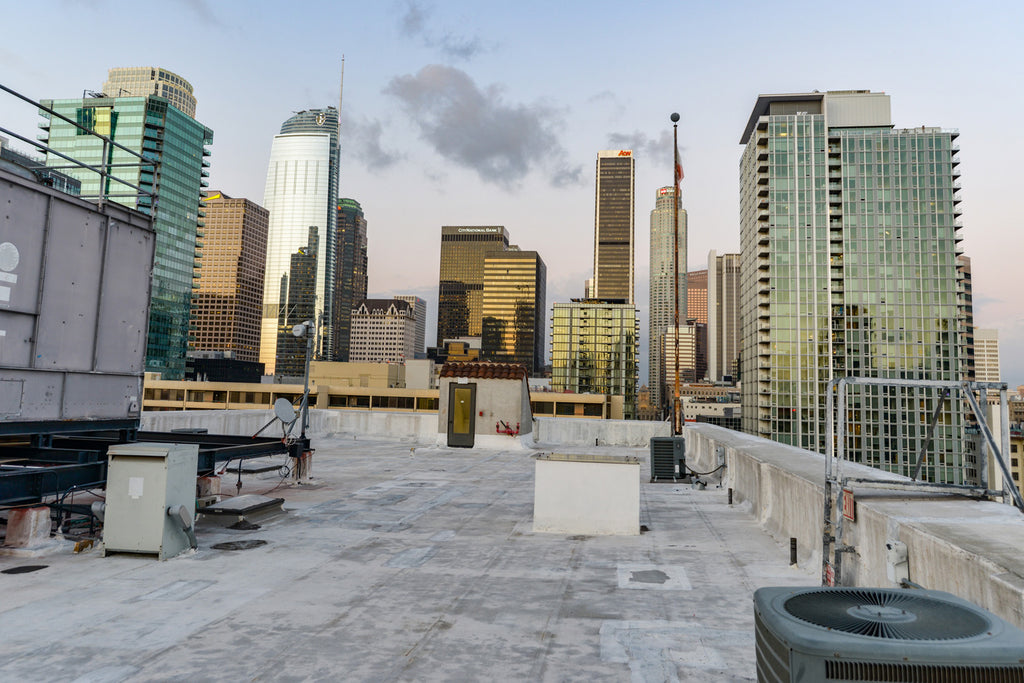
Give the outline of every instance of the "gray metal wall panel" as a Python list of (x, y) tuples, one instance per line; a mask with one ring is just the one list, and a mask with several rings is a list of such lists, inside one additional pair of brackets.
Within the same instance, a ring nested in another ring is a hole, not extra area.
[(0, 382), (21, 382), (23, 386), (20, 406), (11, 417), (15, 417), (19, 420), (30, 420), (37, 421), (62, 419), (61, 409), (65, 374), (57, 372), (39, 372), (31, 370), (16, 370), (0, 369)]
[(31, 363), (36, 316), (26, 314), (9, 312), (0, 309), (0, 367), (28, 367)]
[(61, 411), (65, 415), (73, 415), (80, 418), (111, 419), (139, 416), (141, 378), (124, 376), (69, 373), (66, 377)]
[(43, 289), (33, 368), (42, 369), (62, 369), (87, 371), (92, 369), (94, 347), (105, 239), (105, 218), (83, 207), (55, 201), (50, 206), (50, 225), (44, 260)]
[(7, 265), (0, 270), (5, 274), (5, 280), (0, 286), (5, 288), (6, 301), (0, 301), (0, 309), (35, 314), (38, 310), (39, 283), (45, 233), (45, 225), (49, 200), (48, 196), (18, 184), (0, 178), (0, 207), (0, 242), (9, 260), (13, 257), (15, 265)]
[(143, 265), (152, 262), (155, 245), (155, 233), (111, 219), (108, 226), (108, 237), (102, 288), (103, 296), (100, 302), (95, 364), (95, 370), (103, 372), (142, 373), (144, 368), (148, 320), (138, 312), (148, 310), (151, 282), (151, 270)]

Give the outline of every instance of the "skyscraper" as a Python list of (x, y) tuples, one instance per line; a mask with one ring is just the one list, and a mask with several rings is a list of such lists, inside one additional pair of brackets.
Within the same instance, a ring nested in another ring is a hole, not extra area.
[(196, 289), (193, 291), (190, 318), (190, 350), (228, 352), (236, 360), (256, 362), (259, 356), (260, 320), (263, 300), (268, 213), (266, 209), (245, 198), (232, 198), (218, 191), (208, 192), (204, 204), (205, 230)]
[(170, 104), (189, 116), (194, 117), (197, 103), (191, 84), (179, 75), (159, 67), (119, 67), (108, 69), (108, 80), (103, 85), (103, 93), (110, 97), (133, 97), (155, 95), (167, 99)]
[(260, 362), (264, 362), (267, 374), (277, 374), (275, 365), (282, 314), (278, 307), (281, 301), (279, 288), (291, 265), (292, 255), (300, 248), (306, 248), (310, 226), (316, 226), (318, 237), (313, 320), (317, 327), (318, 340), (315, 351), (316, 357), (333, 358), (334, 336), (331, 313), (334, 309), (337, 249), (338, 183), (338, 110), (332, 107), (299, 112), (285, 121), (272, 144), (263, 206), (270, 212), (268, 235), (260, 351)]
[[(888, 95), (861, 90), (759, 96), (742, 137), (741, 183), (742, 317), (742, 390), (744, 431), (814, 450), (825, 450), (825, 384), (834, 377), (857, 376), (900, 379), (963, 380), (962, 332), (959, 314), (957, 255), (961, 236), (957, 131), (929, 127), (893, 129)], [(925, 443), (929, 419), (938, 399), (935, 390), (857, 386), (848, 392), (848, 456), (855, 460), (906, 474)], [(959, 402), (950, 402), (942, 413), (923, 476), (929, 480), (954, 481), (971, 476), (958, 461), (964, 423)]]
[(398, 363), (413, 359), (415, 355), (416, 319), (412, 304), (400, 298), (392, 299), (365, 299), (357, 303), (351, 314), (352, 328), (350, 360), (355, 362)]
[(692, 319), (699, 323), (707, 324), (708, 286), (708, 269), (690, 271), (686, 273), (687, 291), (687, 320)]
[[(679, 319), (680, 325), (685, 325), (687, 318), (687, 282), (686, 275), (687, 253), (687, 213), (681, 207), (678, 212), (679, 220), (677, 236), (673, 233), (675, 187), (669, 186), (657, 190), (655, 207), (650, 213), (649, 350), (649, 375), (648, 382), (651, 404), (660, 408), (665, 404), (666, 369), (663, 350), (666, 330), (674, 325), (675, 313), (674, 283), (678, 283)], [(676, 244), (679, 278), (674, 277), (673, 243)]]
[(1001, 382), (998, 333), (998, 329), (990, 329), (976, 328), (974, 332), (976, 368), (976, 382)]
[[(594, 297), (604, 301), (634, 304), (634, 186), (635, 166), (631, 150), (598, 151), (596, 166), (595, 221), (594, 244)], [(685, 260), (682, 267), (685, 272)]]
[(552, 319), (552, 390), (559, 392), (592, 393), (624, 396), (624, 419), (636, 418), (638, 386), (638, 345), (639, 323), (634, 306), (622, 303), (608, 303), (593, 301), (574, 301), (570, 303), (554, 303)]
[(519, 363), (526, 367), (531, 376), (536, 375), (544, 365), (546, 309), (546, 266), (537, 251), (510, 250), (487, 253), (484, 260), (484, 282), (482, 304), (482, 333), (481, 356), (484, 360)]
[(736, 253), (719, 255), (713, 249), (708, 256), (708, 287), (707, 291), (708, 309), (707, 345), (708, 349), (708, 379), (713, 382), (722, 381), (727, 377), (736, 382), (739, 369), (740, 329), (740, 311), (739, 302), (740, 280), (740, 254)]
[(509, 248), (508, 234), (503, 226), (442, 226), (439, 283), (437, 337), (437, 347), (443, 346), (444, 340), (470, 336), (479, 337), (482, 332), (482, 306), (484, 279), (484, 259), (487, 254), (494, 251), (503, 251)]
[(423, 298), (412, 295), (398, 295), (393, 298), (409, 303), (412, 308), (413, 316), (415, 320), (415, 330), (413, 340), (413, 355), (409, 358), (418, 359), (426, 358), (425, 339), (427, 312), (427, 303)]
[[(139, 168), (136, 158), (115, 148), (103, 160), (103, 141), (60, 119), (47, 117), (41, 139), (54, 150), (95, 167), (104, 163), (124, 165), (112, 167), (112, 175), (157, 195), (159, 203), (154, 222), (157, 235), (156, 254), (153, 271), (145, 370), (162, 373), (165, 379), (184, 378), (192, 291), (203, 214), (200, 208), (201, 191), (206, 185), (209, 152), (206, 146), (212, 144), (213, 132), (160, 95), (115, 97), (87, 97), (83, 99), (43, 100), (42, 104), (84, 127), (157, 162), (159, 175), (151, 167)], [(126, 187), (110, 180), (101, 189), (99, 176), (86, 169), (76, 168), (65, 172), (81, 182), (82, 198), (111, 195), (110, 199), (148, 213), (152, 213), (153, 201), (150, 196), (111, 196), (126, 193)], [(47, 159), (47, 166), (65, 166), (67, 161), (51, 153)]]
[(367, 297), (367, 223), (360, 205), (355, 199), (343, 198), (338, 202), (337, 223), (337, 238), (336, 243), (338, 251), (335, 280), (337, 287), (332, 322), (335, 333), (333, 360), (348, 361), (349, 357), (351, 326), (351, 312), (357, 303)]
[(296, 325), (313, 320), (317, 312), (316, 299), (317, 272), (319, 264), (318, 251), (320, 243), (317, 226), (313, 225), (307, 228), (307, 243), (290, 255), (288, 271), (281, 276), (278, 282), (277, 307), (279, 317), (277, 322), (275, 375), (279, 377), (298, 378), (304, 375), (308, 341), (307, 337), (297, 337), (292, 333)]

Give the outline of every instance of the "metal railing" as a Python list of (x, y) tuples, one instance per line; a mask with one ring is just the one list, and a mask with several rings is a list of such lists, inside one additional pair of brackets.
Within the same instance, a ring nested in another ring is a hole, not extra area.
[[(138, 199), (147, 197), (151, 200), (152, 212), (155, 213), (157, 204), (157, 194), (121, 178), (110, 171), (114, 169), (127, 168), (151, 169), (155, 179), (159, 171), (159, 161), (149, 158), (115, 141), (84, 126), (52, 109), (41, 104), (0, 83), (0, 90), (34, 107), (50, 116), (70, 124), (86, 134), (99, 139), (102, 143), (102, 163), (98, 166), (90, 165), (61, 152), (40, 141), (27, 138), (0, 125), (0, 132), (46, 153), (67, 161), (68, 165), (46, 165), (45, 170), (59, 171), (81, 169), (95, 173), (99, 178), (100, 193), (96, 195), (80, 195), (81, 199), (96, 200), (101, 207), (111, 199), (134, 197)], [(138, 159), (138, 162), (116, 163), (109, 163), (113, 147)], [(110, 186), (109, 180), (135, 191), (113, 193), (105, 190)]]

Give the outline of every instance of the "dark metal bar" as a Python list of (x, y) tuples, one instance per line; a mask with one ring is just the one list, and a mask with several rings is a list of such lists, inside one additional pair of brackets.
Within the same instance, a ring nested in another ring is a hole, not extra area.
[(925, 441), (922, 446), (919, 452), (912, 480), (917, 480), (920, 474), (925, 456), (934, 439), (934, 432), (939, 418), (949, 398), (949, 390), (945, 389), (942, 393), (933, 413)]

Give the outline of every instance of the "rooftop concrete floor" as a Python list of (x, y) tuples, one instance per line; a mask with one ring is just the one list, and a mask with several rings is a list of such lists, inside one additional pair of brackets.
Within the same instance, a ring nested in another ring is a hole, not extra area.
[[(234, 531), (199, 520), (199, 550), (162, 562), (140, 556), (62, 553), (33, 559), (0, 557), (0, 570), (27, 564), (47, 564), (37, 572), (0, 576), (0, 680), (80, 682), (174, 680), (338, 681), (523, 680), (754, 681), (752, 592), (770, 585), (818, 585), (818, 567), (789, 567), (789, 546), (767, 536), (740, 506), (729, 507), (724, 489), (697, 490), (686, 484), (650, 483), (646, 449), (616, 448), (558, 449), (563, 452), (633, 455), (642, 458), (641, 522), (650, 529), (639, 536), (599, 537), (532, 533), (534, 462), (529, 452), (412, 447), (408, 443), (334, 437), (315, 440), (314, 486), (284, 484), (269, 493), (286, 499), (285, 513), (250, 531)], [(264, 493), (281, 480), (270, 473), (244, 476), (242, 493)], [(214, 550), (213, 544), (234, 540), (264, 540), (267, 544), (248, 550)], [(224, 476), (224, 493), (234, 493), (234, 475)]]

